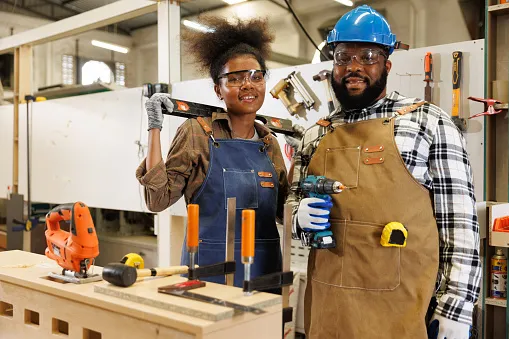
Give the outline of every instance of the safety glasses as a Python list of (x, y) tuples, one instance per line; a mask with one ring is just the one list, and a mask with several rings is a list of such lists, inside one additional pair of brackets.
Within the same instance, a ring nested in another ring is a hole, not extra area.
[(247, 78), (253, 85), (259, 85), (265, 83), (266, 70), (259, 70), (253, 69), (251, 70), (243, 70), (221, 74), (217, 79), (226, 79), (225, 84), (228, 87), (241, 87)]
[(334, 64), (341, 66), (345, 66), (349, 64), (355, 58), (360, 64), (365, 65), (373, 65), (379, 61), (379, 56), (381, 55), (385, 57), (385, 53), (381, 50), (377, 49), (372, 49), (368, 48), (359, 50), (355, 53), (345, 51), (342, 47), (338, 46), (334, 52)]

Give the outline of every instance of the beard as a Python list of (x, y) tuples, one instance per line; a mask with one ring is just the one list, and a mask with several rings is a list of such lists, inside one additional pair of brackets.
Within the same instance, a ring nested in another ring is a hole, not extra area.
[[(369, 106), (375, 102), (383, 91), (385, 90), (387, 82), (388, 72), (385, 66), (379, 79), (372, 84), (368, 77), (364, 77), (355, 72), (349, 73), (339, 82), (332, 80), (332, 87), (335, 94), (342, 107), (347, 110), (356, 109), (361, 109)], [(363, 79), (367, 85), (365, 90), (361, 93), (356, 95), (350, 95), (346, 86), (346, 82), (349, 77), (355, 77)]]

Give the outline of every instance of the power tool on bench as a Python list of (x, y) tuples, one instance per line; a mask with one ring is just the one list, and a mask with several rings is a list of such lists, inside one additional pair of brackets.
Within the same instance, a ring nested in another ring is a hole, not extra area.
[[(90, 267), (99, 253), (99, 247), (98, 240), (92, 217), (88, 208), (84, 203), (80, 202), (75, 203), (60, 205), (52, 209), (46, 216), (46, 230), (45, 232), (47, 247), (44, 254), (49, 258), (56, 261), (62, 268), (61, 274), (55, 273), (50, 273), (50, 277), (60, 280), (79, 284), (102, 280), (101, 276), (97, 274), (89, 274)], [(61, 229), (60, 221), (70, 222), (70, 231), (67, 232)]]
[[(319, 176), (309, 175), (301, 182), (300, 187), (301, 191), (308, 197), (312, 197), (326, 199), (328, 195), (341, 193), (345, 187), (341, 182), (326, 178), (325, 176)], [(308, 240), (308, 244), (312, 247), (318, 249), (334, 248), (336, 244), (335, 238), (331, 230), (327, 228), (327, 230), (315, 232), (303, 231)]]

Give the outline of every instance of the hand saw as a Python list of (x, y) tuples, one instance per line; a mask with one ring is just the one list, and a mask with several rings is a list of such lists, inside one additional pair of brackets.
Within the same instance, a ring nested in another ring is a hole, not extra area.
[(466, 120), (460, 117), (461, 95), (461, 88), (462, 66), (462, 51), (453, 51), (453, 73), (452, 77), (453, 89), (453, 95), (452, 120), (457, 127), (462, 131), (466, 131)]
[[(186, 118), (209, 117), (215, 112), (220, 113), (227, 113), (223, 108), (209, 105), (171, 98), (172, 103), (174, 104), (174, 108), (172, 112), (169, 112), (163, 105), (163, 114), (178, 116)], [(288, 119), (283, 119), (257, 114), (255, 119), (262, 122), (265, 126), (273, 131), (273, 132), (288, 135), (292, 135), (295, 133), (292, 127), (292, 121)]]

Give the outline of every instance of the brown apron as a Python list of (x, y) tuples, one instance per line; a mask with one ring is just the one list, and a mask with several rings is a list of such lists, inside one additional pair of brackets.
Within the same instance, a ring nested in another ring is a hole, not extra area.
[[(309, 175), (324, 175), (328, 178), (341, 181), (347, 188), (341, 193), (332, 196), (334, 204), (330, 217), (331, 227), (337, 242), (336, 248), (328, 250), (311, 250), (308, 266), (308, 281), (305, 296), (305, 323), (306, 333), (309, 338), (374, 339), (427, 339), (425, 317), (437, 277), (439, 248), (437, 227), (430, 194), (411, 174), (404, 163), (394, 140), (394, 117), (376, 119), (341, 125), (331, 129), (318, 145), (309, 166)], [(383, 227), (392, 220), (402, 223), (408, 231), (407, 245), (403, 248), (383, 247), (380, 242)], [(399, 115), (416, 109), (414, 105), (398, 111)]]

